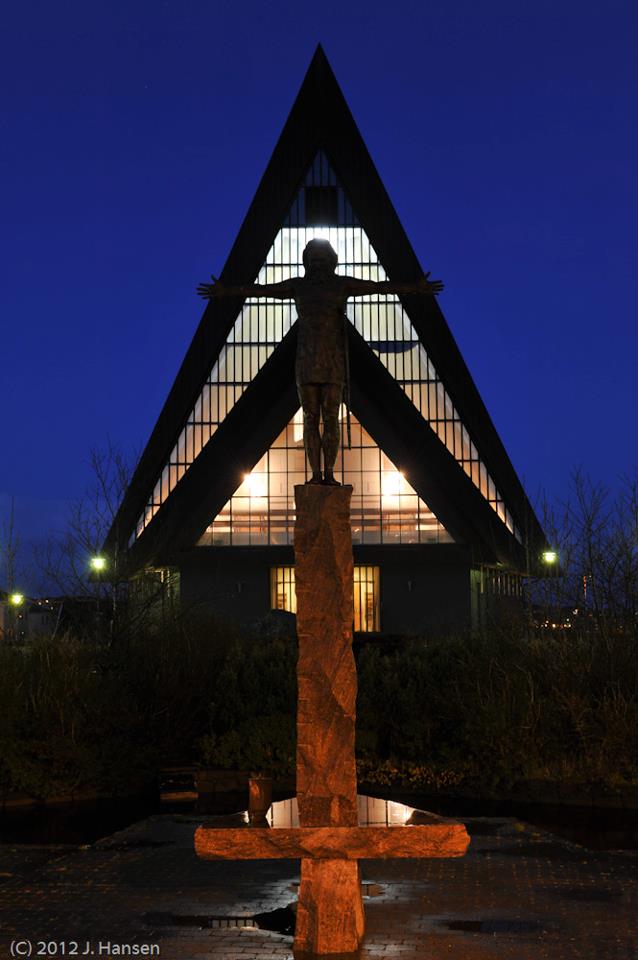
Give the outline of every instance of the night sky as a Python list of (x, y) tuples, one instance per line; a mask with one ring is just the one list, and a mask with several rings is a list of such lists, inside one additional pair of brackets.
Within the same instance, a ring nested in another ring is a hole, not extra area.
[(635, 239), (638, 210), (638, 8), (633, 0), (586, 4), (572, 0), (435, 0), (423, 2), (231, 3), (146, 0), (25, 0), (4, 4), (0, 17), (1, 177), (0, 522), (12, 497), (24, 546), (63, 526), (67, 507), (90, 484), (89, 451), (111, 441), (131, 457), (142, 452), (203, 311), (194, 286), (221, 270), (317, 45), (321, 42), (422, 267), (447, 284), (441, 306), (516, 469), (533, 501), (541, 494), (564, 497), (576, 466), (611, 486), (638, 467), (635, 430), (638, 276)]

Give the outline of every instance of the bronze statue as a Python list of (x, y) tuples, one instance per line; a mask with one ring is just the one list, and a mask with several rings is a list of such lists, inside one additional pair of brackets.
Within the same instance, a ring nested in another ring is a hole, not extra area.
[[(389, 294), (422, 293), (434, 296), (443, 290), (441, 281), (428, 281), (429, 272), (414, 283), (376, 282), (336, 274), (337, 254), (327, 240), (315, 239), (308, 243), (303, 253), (304, 276), (293, 277), (279, 283), (226, 287), (213, 277), (213, 284), (200, 284), (196, 290), (205, 300), (220, 296), (265, 297), (295, 300), (298, 317), (298, 341), (296, 359), (296, 382), (303, 413), (305, 451), (312, 473), (309, 483), (339, 485), (333, 473), (340, 442), (339, 411), (348, 377), (346, 304), (349, 297), (384, 293)], [(323, 434), (319, 430), (320, 416), (323, 422)], [(322, 474), (321, 463), (322, 450), (324, 463)]]

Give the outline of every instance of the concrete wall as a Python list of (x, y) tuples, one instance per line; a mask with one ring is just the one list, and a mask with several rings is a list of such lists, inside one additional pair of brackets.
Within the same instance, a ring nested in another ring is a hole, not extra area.
[[(355, 563), (380, 565), (381, 631), (387, 634), (421, 633), (433, 629), (455, 630), (469, 628), (471, 615), (470, 560), (468, 551), (455, 545), (419, 545), (354, 547)], [(270, 608), (270, 567), (278, 565), (291, 565), (295, 562), (291, 547), (221, 547), (201, 547), (184, 554), (180, 560), (181, 594), (182, 609), (196, 615), (214, 615), (245, 625), (264, 618)]]
[(471, 616), (470, 573), (470, 560), (468, 551), (455, 545), (355, 547), (355, 563), (378, 564), (380, 568), (381, 612), (382, 633), (395, 634), (420, 633), (431, 629), (458, 630), (469, 628)]
[(217, 616), (244, 625), (264, 617), (270, 609), (270, 567), (278, 565), (292, 565), (294, 561), (292, 548), (228, 547), (198, 547), (184, 554), (180, 561), (181, 604), (184, 611), (196, 615), (213, 613)]

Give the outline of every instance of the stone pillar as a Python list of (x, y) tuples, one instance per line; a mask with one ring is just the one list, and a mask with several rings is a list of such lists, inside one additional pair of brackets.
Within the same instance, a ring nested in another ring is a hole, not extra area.
[(357, 826), (355, 743), (356, 671), (352, 652), (353, 572), (349, 509), (352, 487), (295, 486), (297, 513), (295, 540), (299, 648), (298, 669), (298, 714), (297, 789), (301, 827), (289, 828), (223, 829), (200, 827), (194, 837), (198, 856), (211, 859), (301, 858), (301, 876), (293, 952), (295, 960), (344, 960), (357, 956), (365, 928), (358, 862), (360, 858), (429, 857), (464, 856), (470, 840), (463, 825), (424, 814), (428, 823), (405, 828)]
[[(295, 570), (297, 602), (298, 668), (297, 755), (297, 793), (301, 827), (358, 825), (356, 789), (355, 736), (357, 679), (352, 646), (353, 605), (353, 563), (350, 515), (351, 486), (296, 485)], [(330, 860), (320, 863), (302, 859), (295, 939), (295, 957), (356, 953), (365, 930), (358, 861)]]
[(470, 841), (463, 824), (424, 814), (427, 822), (405, 828), (357, 826), (357, 782), (354, 753), (354, 733), (357, 684), (352, 647), (352, 551), (350, 527), (350, 498), (353, 487), (296, 486), (297, 518), (295, 529), (295, 552), (297, 579), (297, 630), (299, 638), (297, 730), (297, 791), (301, 826), (274, 830), (264, 827), (219, 829), (200, 826), (195, 835), (196, 854), (207, 859), (252, 860), (272, 857), (301, 859), (301, 876), (293, 952), (296, 960), (342, 960), (357, 957), (365, 929), (359, 869), (360, 858), (421, 857), (463, 857)]
[(353, 601), (353, 561), (350, 518), (351, 486), (335, 487), (309, 484), (295, 487), (296, 511), (295, 540), (295, 575), (297, 602), (298, 667), (297, 758), (297, 793), (301, 826), (356, 826), (358, 822), (356, 797), (355, 724), (357, 681), (352, 645)]

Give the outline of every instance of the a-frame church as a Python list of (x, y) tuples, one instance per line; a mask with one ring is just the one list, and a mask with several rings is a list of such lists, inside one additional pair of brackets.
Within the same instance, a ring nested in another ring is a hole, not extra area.
[[(355, 563), (355, 631), (398, 634), (477, 625), (494, 599), (519, 597), (522, 578), (535, 568), (545, 544), (543, 533), (434, 297), (374, 295), (348, 301), (348, 331), (352, 424), (350, 449), (342, 445), (334, 475), (352, 487), (352, 529)], [(300, 409), (295, 384), (296, 313), (293, 301), (226, 298), (210, 301), (123, 501), (104, 548), (133, 576), (149, 571), (178, 583), (182, 607), (246, 623), (261, 619), (271, 608), (295, 611), (293, 551), (294, 485), (307, 480)], [(366, 279), (412, 282), (423, 273), (321, 48), (317, 50), (220, 278), (228, 286), (276, 282), (302, 273), (302, 251), (312, 237), (328, 238), (340, 257), (337, 272)]]

